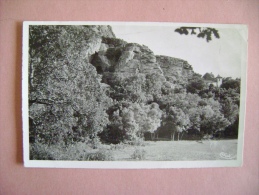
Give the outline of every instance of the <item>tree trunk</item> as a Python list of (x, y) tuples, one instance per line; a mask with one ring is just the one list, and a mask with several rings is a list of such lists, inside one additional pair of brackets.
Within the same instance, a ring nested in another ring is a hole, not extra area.
[(178, 140), (179, 142), (179, 138), (180, 132), (178, 132)]
[(174, 131), (173, 134), (172, 140), (174, 141), (175, 133)]
[(183, 134), (184, 136), (184, 132), (183, 130), (180, 140), (182, 140)]

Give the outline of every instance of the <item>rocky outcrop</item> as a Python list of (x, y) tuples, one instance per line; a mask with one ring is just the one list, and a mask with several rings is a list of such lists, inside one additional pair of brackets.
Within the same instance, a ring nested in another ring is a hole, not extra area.
[(109, 27), (103, 28), (97, 28), (100, 35), (100, 31), (106, 36), (102, 36), (101, 40), (97, 39), (95, 44), (91, 52), (93, 52), (90, 62), (95, 66), (99, 74), (104, 74), (109, 75), (113, 73), (127, 75), (129, 76), (136, 73), (147, 74), (157, 73), (164, 76), (169, 83), (174, 84), (185, 84), (188, 82), (188, 78), (191, 78), (194, 72), (191, 65), (186, 61), (181, 59), (165, 56), (156, 56), (148, 47), (144, 45), (140, 45), (136, 43), (128, 43), (123, 40), (115, 38), (115, 37), (112, 31)]
[(119, 60), (119, 63), (117, 67), (117, 70), (123, 72), (129, 72), (133, 73), (137, 71), (137, 72), (145, 74), (149, 74), (154, 73), (163, 74), (163, 73), (160, 67), (156, 61), (156, 58), (153, 52), (147, 47), (143, 45), (135, 44), (126, 44), (125, 51), (126, 55), (121, 57)]
[(156, 56), (156, 59), (159, 65), (163, 71), (164, 73), (164, 75), (169, 82), (174, 83), (185, 84), (188, 82), (188, 78), (191, 78), (194, 72), (192, 66), (186, 61), (181, 59), (165, 56)]
[(95, 67), (98, 73), (101, 74), (104, 72), (106, 72), (110, 70), (108, 69), (112, 66), (111, 65), (110, 61), (105, 54), (105, 52), (94, 52), (96, 53), (91, 56), (91, 61), (90, 61)]
[(112, 30), (111, 26), (107, 25), (92, 25), (88, 26), (94, 33), (100, 36), (104, 37), (115, 38), (115, 35)]
[(95, 54), (97, 52), (102, 51), (106, 51), (109, 47), (107, 44), (103, 43), (103, 40), (106, 39), (111, 39), (115, 38), (115, 36), (110, 26), (97, 25), (94, 25), (90, 26), (85, 26), (88, 30), (89, 32), (86, 39), (88, 40), (86, 40), (87, 46), (86, 44), (85, 51), (87, 57), (88, 55), (91, 61), (91, 55)]
[[(158, 63), (156, 62), (156, 58), (154, 54), (148, 47), (144, 46), (134, 43), (130, 43), (128, 44), (124, 43), (120, 45), (115, 47), (107, 48), (107, 44), (105, 42), (107, 50), (101, 50), (93, 56), (93, 60), (90, 62), (96, 67), (101, 67), (103, 71), (110, 71), (118, 73), (133, 74), (137, 72), (145, 74), (149, 74), (153, 73), (164, 74)], [(113, 42), (116, 42), (115, 38)], [(109, 45), (113, 45), (110, 42)]]
[(85, 50), (86, 56), (90, 56), (89, 57), (96, 52), (98, 52), (100, 49), (102, 40), (101, 37), (95, 36), (93, 36), (89, 38), (87, 43), (87, 47), (86, 45)]
[(126, 45), (124, 50), (121, 56), (115, 69), (115, 71), (119, 72), (128, 73), (133, 73), (137, 72), (145, 74), (149, 74), (154, 73), (163, 74), (163, 73), (160, 67), (156, 61), (156, 58), (153, 52), (147, 47), (142, 45), (130, 43)]

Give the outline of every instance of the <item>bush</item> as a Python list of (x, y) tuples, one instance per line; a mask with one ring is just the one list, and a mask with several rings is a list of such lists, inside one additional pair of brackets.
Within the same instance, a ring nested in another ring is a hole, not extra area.
[(102, 145), (101, 141), (100, 141), (99, 137), (96, 137), (88, 141), (88, 144), (94, 149), (100, 148)]
[(35, 144), (30, 144), (29, 151), (30, 160), (55, 160), (55, 159), (52, 152), (50, 151), (49, 146), (44, 144), (38, 143), (33, 143)]
[(30, 160), (69, 160), (86, 161), (91, 160), (110, 161), (114, 159), (110, 152), (107, 150), (103, 149), (97, 150), (92, 148), (85, 143), (83, 142), (78, 142), (74, 144), (71, 144), (67, 146), (63, 143), (53, 145), (49, 145), (40, 143), (35, 143), (30, 145)]
[(103, 149), (99, 150), (99, 151), (95, 153), (91, 153), (87, 155), (86, 159), (83, 160), (92, 161), (110, 161), (114, 160), (114, 158), (111, 153), (112, 152)]
[(146, 151), (143, 149), (141, 149), (137, 148), (137, 150), (136, 148), (131, 156), (132, 159), (139, 160), (144, 160), (146, 155)]
[(82, 161), (86, 160), (87, 157), (89, 153), (94, 152), (92, 151), (96, 151), (85, 143), (83, 142), (77, 142), (77, 143), (69, 145), (68, 146), (64, 148), (60, 148), (60, 152), (58, 156), (57, 155), (57, 160), (75, 160)]
[(145, 146), (144, 139), (142, 138), (137, 138), (139, 137), (135, 138), (134, 140), (130, 141), (125, 141), (125, 144), (127, 144), (135, 146)]
[(120, 143), (118, 144), (111, 144), (111, 145), (110, 149), (113, 150), (121, 150), (125, 148), (125, 144), (124, 143)]

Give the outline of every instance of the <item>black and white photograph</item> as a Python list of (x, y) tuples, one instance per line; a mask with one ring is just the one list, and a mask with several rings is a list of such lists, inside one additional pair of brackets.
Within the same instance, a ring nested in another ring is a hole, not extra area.
[(132, 22), (23, 22), (23, 73), (22, 87), (24, 164), (28, 167), (100, 168), (177, 168), (200, 167), (231, 167), (242, 166), (245, 110), (247, 49), (247, 26), (232, 24), (150, 23)]

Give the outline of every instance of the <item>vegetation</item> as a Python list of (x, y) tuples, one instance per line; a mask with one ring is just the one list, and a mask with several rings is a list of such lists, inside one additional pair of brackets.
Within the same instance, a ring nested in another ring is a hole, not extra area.
[(174, 31), (176, 32), (182, 35), (182, 34), (187, 35), (189, 35), (190, 32), (190, 35), (197, 35), (198, 38), (205, 38), (207, 42), (211, 41), (212, 39), (212, 35), (214, 35), (218, 40), (220, 37), (220, 36), (217, 29), (213, 28), (205, 27), (201, 28), (203, 27), (182, 27), (178, 28)]
[(136, 148), (131, 156), (132, 159), (137, 160), (145, 160), (146, 151), (143, 149), (141, 149), (137, 148), (137, 150)]
[[(126, 42), (120, 39), (104, 37), (89, 26), (29, 26), (29, 81), (30, 159), (55, 160), (114, 160), (110, 151), (117, 146), (125, 145), (144, 146), (144, 140), (157, 140), (161, 139), (176, 140), (202, 139), (206, 137), (215, 138), (237, 138), (240, 88), (240, 79), (224, 78), (221, 87), (208, 86), (205, 81), (208, 74), (204, 77), (195, 73), (190, 77), (187, 83), (179, 82), (170, 83), (163, 74), (156, 72), (146, 73), (135, 71), (129, 74), (115, 71), (114, 67), (124, 52)], [(106, 59), (111, 66), (104, 71), (97, 71), (96, 65), (101, 59)], [(141, 160), (145, 159), (145, 151), (137, 148), (132, 154), (131, 158)], [(104, 56), (98, 57), (98, 49), (102, 43), (109, 46)], [(216, 36), (214, 30), (206, 29), (212, 33)], [(140, 56), (141, 50), (136, 52), (136, 56)], [(146, 47), (142, 52), (147, 51)], [(92, 63), (92, 59), (97, 59)]]

